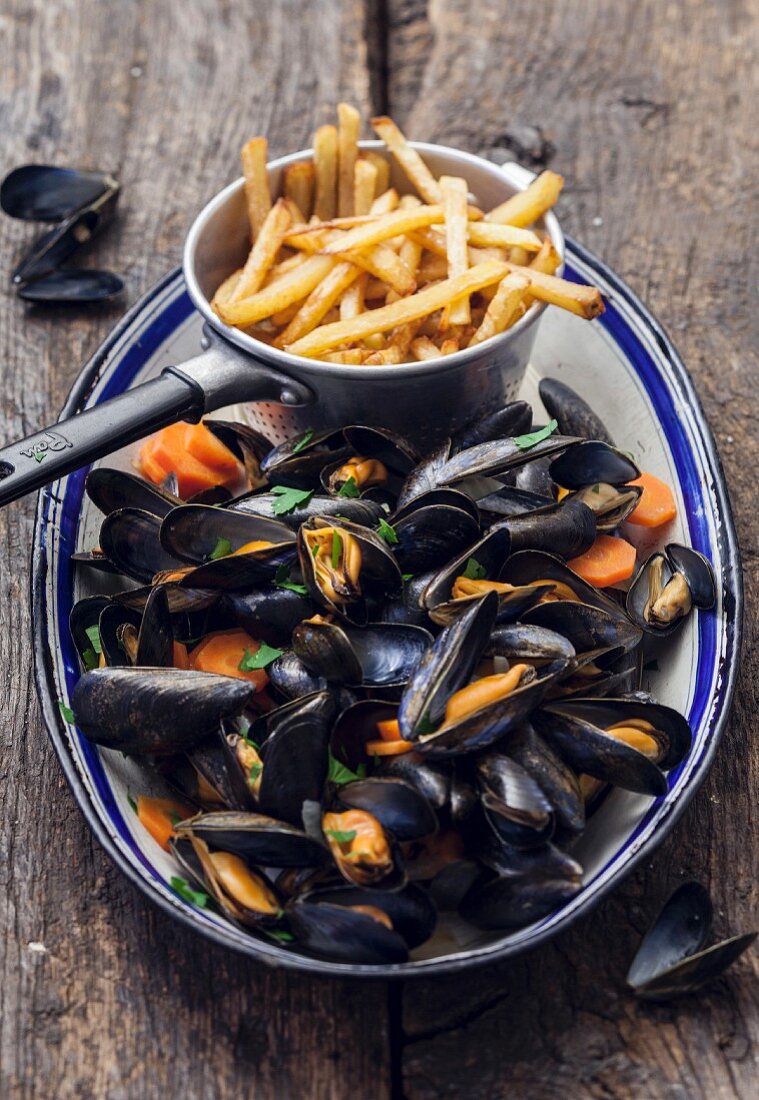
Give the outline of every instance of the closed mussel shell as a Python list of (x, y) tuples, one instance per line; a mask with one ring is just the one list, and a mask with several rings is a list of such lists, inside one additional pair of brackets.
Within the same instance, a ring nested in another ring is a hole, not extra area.
[(308, 597), (291, 589), (269, 585), (244, 592), (226, 592), (221, 596), (220, 615), (229, 623), (230, 619), (252, 637), (274, 646), (289, 644), (293, 629), (313, 612), (313, 604)]
[(429, 802), (416, 788), (402, 779), (394, 777), (371, 777), (342, 785), (337, 792), (337, 799), (340, 804), (348, 808), (365, 810), (371, 814), (400, 841), (416, 839), (436, 832), (438, 824), (436, 816)]
[(599, 440), (613, 446), (613, 442), (603, 422), (586, 402), (572, 389), (565, 383), (553, 378), (542, 378), (539, 384), (539, 395), (550, 417), (555, 418), (563, 434), (576, 436), (590, 440)]
[(640, 477), (640, 470), (627, 454), (600, 440), (587, 440), (569, 448), (551, 462), (549, 472), (552, 479), (556, 484), (570, 490), (578, 490), (595, 484), (604, 483), (616, 486), (623, 485)]
[(287, 908), (290, 925), (295, 935), (298, 949), (313, 956), (341, 963), (373, 965), (400, 963), (408, 960), (408, 947), (403, 937), (370, 914), (355, 910), (346, 905), (318, 901), (306, 896), (291, 903)]
[(476, 771), (482, 805), (490, 825), (502, 839), (518, 848), (530, 848), (545, 842), (553, 832), (553, 807), (533, 777), (514, 760), (502, 753), (495, 751), (484, 754), (477, 760)]
[(446, 485), (454, 484), (474, 476), (497, 477), (516, 468), (556, 454), (579, 441), (577, 438), (553, 434), (526, 449), (513, 438), (501, 438), (484, 442), (454, 454), (437, 470), (437, 484)]
[(410, 884), (398, 891), (381, 893), (341, 884), (329, 886), (318, 886), (304, 896), (304, 900), (317, 904), (323, 903), (341, 906), (369, 906), (386, 914), (391, 921), (393, 930), (403, 938), (410, 950), (427, 941), (434, 930), (437, 920), (436, 908), (427, 891), (418, 885)]
[(621, 655), (632, 650), (640, 643), (642, 636), (640, 629), (628, 620), (624, 614), (577, 602), (560, 600), (551, 600), (539, 604), (526, 611), (523, 617), (524, 622), (534, 627), (553, 631), (567, 639), (579, 657), (592, 652), (597, 663), (601, 661), (601, 667), (606, 667)]
[(393, 525), (397, 539), (395, 554), (401, 568), (405, 572), (415, 573), (428, 571), (442, 565), (478, 539), (480, 533), (479, 525), (467, 511), (445, 505), (437, 505), (416, 509), (396, 520)]
[(512, 732), (504, 751), (527, 771), (539, 785), (549, 801), (559, 826), (572, 834), (579, 834), (585, 826), (585, 812), (584, 803), (577, 775), (557, 752), (537, 732), (529, 722), (525, 722)]
[(97, 467), (88, 474), (85, 484), (87, 494), (94, 504), (106, 515), (123, 508), (137, 508), (162, 518), (171, 510), (182, 503), (177, 495), (134, 474), (114, 468)]
[(257, 802), (263, 813), (298, 826), (303, 824), (303, 805), (306, 800), (320, 802), (327, 774), (330, 728), (336, 706), (329, 692), (322, 692), (281, 708), (282, 713), (279, 718), (276, 712), (268, 716), (271, 731), (261, 749), (263, 768)]
[(142, 584), (149, 584), (157, 574), (174, 572), (183, 568), (183, 561), (165, 549), (161, 544), (160, 538), (161, 518), (153, 513), (136, 508), (128, 507), (114, 510), (105, 517), (100, 531), (100, 545), (104, 553), (118, 571)]
[(407, 682), (432, 642), (432, 636), (423, 628), (389, 623), (368, 624), (359, 629), (330, 622), (307, 620), (294, 629), (292, 641), (294, 652), (314, 674), (323, 676), (329, 681), (364, 687), (370, 690), (400, 688)]
[(483, 930), (497, 930), (522, 927), (550, 913), (576, 895), (581, 888), (581, 880), (562, 877), (552, 878), (538, 874), (533, 876), (502, 876), (484, 875), (471, 887), (460, 907), (461, 917)]

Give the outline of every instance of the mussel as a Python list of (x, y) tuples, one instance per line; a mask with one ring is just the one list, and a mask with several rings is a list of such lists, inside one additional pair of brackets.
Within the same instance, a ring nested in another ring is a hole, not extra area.
[(716, 600), (716, 587), (713, 570), (707, 559), (694, 549), (672, 543), (666, 546), (663, 553), (654, 553), (641, 567), (628, 592), (626, 604), (628, 615), (644, 632), (664, 637), (673, 633), (694, 607), (704, 610), (713, 607)]

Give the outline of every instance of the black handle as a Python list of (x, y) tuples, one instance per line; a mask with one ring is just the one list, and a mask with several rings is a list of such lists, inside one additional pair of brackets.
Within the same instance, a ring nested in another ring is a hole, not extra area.
[(200, 385), (174, 368), (167, 368), (160, 376), (61, 423), (0, 450), (0, 507), (42, 487), (112, 451), (180, 419), (197, 421), (204, 411), (204, 394)]

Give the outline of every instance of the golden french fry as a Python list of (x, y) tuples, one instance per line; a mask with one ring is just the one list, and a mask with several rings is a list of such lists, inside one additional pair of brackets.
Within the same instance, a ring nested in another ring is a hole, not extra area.
[(373, 333), (366, 337), (363, 341), (365, 347), (372, 350), (379, 350), (385, 347), (386, 343), (383, 333)]
[[(272, 314), (270, 320), (277, 329), (288, 325), (298, 312), (301, 307), (301, 300), (298, 300), (285, 308)], [(276, 338), (277, 333), (273, 334)]]
[(362, 271), (354, 281), (346, 288), (341, 297), (339, 305), (340, 319), (344, 321), (351, 320), (365, 310), (365, 293), (369, 277), (367, 273)]
[[(561, 257), (550, 238), (546, 238), (544, 241), (538, 254), (533, 257), (530, 266), (533, 270), (539, 271), (552, 276), (561, 264)], [(517, 263), (517, 261), (510, 257), (511, 262)]]
[(271, 199), (266, 168), (267, 164), (268, 144), (265, 137), (257, 137), (247, 142), (243, 147), (241, 153), (242, 166), (245, 179), (245, 194), (252, 241), (254, 241), (260, 230), (271, 206)]
[(325, 361), (338, 364), (355, 365), (359, 365), (363, 363), (370, 353), (365, 349), (348, 349), (340, 351), (325, 353), (321, 358)]
[(391, 212), (397, 208), (399, 204), (399, 197), (397, 191), (393, 188), (389, 188), (380, 194), (373, 202), (370, 211), (370, 215), (380, 215)]
[(384, 365), (397, 364), (402, 362), (404, 357), (403, 353), (399, 347), (393, 346), (388, 347), (378, 350), (368, 356), (364, 361), (364, 365)]
[[(419, 280), (424, 283), (433, 280), (437, 280), (446, 279), (448, 272), (447, 259), (436, 255), (432, 254), (423, 256), (419, 268)], [(414, 244), (418, 243), (412, 238), (409, 238)]]
[(519, 266), (527, 266), (530, 262), (530, 255), (523, 247), (514, 247), (509, 249), (508, 254), (506, 257), (509, 261)]
[(305, 224), (306, 222), (305, 216), (302, 211), (292, 198), (284, 197), (279, 201), (283, 202), (290, 214), (291, 224), (294, 225)]
[(346, 103), (338, 103), (338, 198), (337, 207), (339, 216), (348, 216), (354, 213), (354, 197), (355, 167), (358, 155), (358, 141), (360, 130), (360, 116), (356, 108)]
[(219, 303), (217, 311), (224, 323), (241, 327), (251, 325), (281, 310), (305, 297), (324, 279), (335, 264), (334, 257), (315, 255), (309, 257), (305, 262), (269, 286), (260, 290), (250, 297), (234, 303)]
[(337, 210), (338, 141), (336, 126), (326, 125), (317, 129), (314, 135), (315, 195), (314, 209), (316, 216), (323, 222), (335, 217)]
[[(467, 215), (467, 184), (462, 178), (445, 176), (439, 180), (444, 196), (444, 205), (448, 276), (453, 277), (463, 274), (468, 269), (467, 232), (468, 228)], [(455, 301), (445, 308), (442, 324), (444, 328), (454, 325), (467, 325), (470, 320), (470, 310), (468, 296)]]
[(386, 116), (379, 116), (371, 120), (371, 124), (376, 133), (386, 144), (402, 169), (421, 196), (428, 204), (438, 204), (442, 202), (442, 192), (440, 186), (418, 153), (408, 143), (405, 137), (393, 120)]
[(359, 159), (355, 163), (353, 205), (353, 212), (358, 215), (369, 214), (374, 200), (377, 174), (377, 169), (369, 160)]
[(468, 237), (469, 243), (475, 246), (504, 248), (521, 247), (530, 252), (539, 252), (542, 243), (540, 238), (530, 230), (510, 225), (496, 224), (482, 221), (468, 223)]
[(375, 166), (377, 172), (375, 196), (380, 196), (390, 188), (390, 163), (388, 158), (379, 152), (373, 150), (369, 150), (364, 153), (365, 158)]
[(313, 196), (315, 177), (315, 165), (311, 162), (299, 162), (285, 168), (283, 174), (283, 187), (284, 197), (291, 200), (298, 208), (302, 212), (303, 220), (307, 220), (311, 215), (313, 204)]
[(419, 361), (432, 360), (440, 357), (440, 351), (437, 346), (428, 336), (420, 336), (413, 340), (410, 346), (410, 350), (415, 359)]
[(504, 266), (511, 272), (523, 275), (530, 283), (529, 292), (532, 297), (558, 306), (586, 319), (592, 319), (604, 312), (605, 307), (599, 290), (594, 286), (576, 284), (554, 276), (546, 274), (530, 267), (522, 268), (505, 261)]
[(459, 337), (449, 337), (441, 342), (439, 354), (442, 356), (446, 356), (458, 351), (460, 346), (459, 341)]
[(402, 209), (410, 209), (418, 207), (423, 203), (418, 196), (411, 194), (404, 194), (399, 201), (399, 207)]
[(351, 229), (329, 243), (321, 250), (328, 255), (337, 255), (352, 251), (361, 250), (400, 234), (443, 221), (443, 206), (422, 206), (413, 210), (397, 210), (375, 219), (371, 222)]
[(380, 298), (384, 299), (391, 288), (381, 280), (374, 278), (370, 278), (367, 283), (365, 294), (365, 299), (375, 301)]
[(212, 308), (218, 312), (217, 308), (222, 302), (226, 302), (230, 300), (241, 275), (244, 269), (239, 268), (225, 279), (216, 290), (212, 302)]
[(286, 328), (276, 339), (275, 345), (280, 348), (304, 336), (318, 325), (338, 301), (346, 289), (358, 278), (360, 271), (353, 264), (346, 262), (337, 264), (319, 284), (314, 288)]
[(346, 259), (384, 282), (401, 295), (413, 293), (416, 288), (416, 281), (413, 275), (405, 265), (398, 255), (384, 244), (377, 244), (363, 251), (352, 250), (343, 255)]
[(406, 357), (409, 351), (411, 344), (417, 333), (421, 324), (421, 318), (415, 321), (408, 322), (393, 329), (390, 335), (388, 342), (389, 346), (398, 347), (404, 358)]
[[(428, 315), (446, 306), (449, 302), (500, 280), (508, 272), (508, 264), (490, 261), (470, 269), (464, 274), (447, 280), (388, 305), (369, 311), (350, 321), (321, 326), (294, 343), (287, 346), (287, 350), (294, 354), (313, 356), (342, 344), (364, 338), (378, 332), (385, 332), (399, 325)], [(295, 270), (293, 276), (297, 275), (303, 268)]]
[(272, 266), (263, 285), (268, 285), (302, 264), (308, 258), (301, 251)]
[(522, 227), (528, 226), (537, 220), (556, 203), (563, 186), (563, 177), (547, 169), (539, 175), (525, 190), (518, 193), (486, 214), (485, 221)]
[(409, 237), (405, 236), (399, 252), (399, 257), (401, 261), (408, 269), (413, 277), (416, 277), (419, 268), (423, 247)]
[(446, 270), (447, 268), (447, 249), (445, 237), (442, 233), (433, 229), (424, 227), (409, 232), (408, 235), (414, 240), (421, 244), (424, 249), (431, 252), (436, 256), (446, 261)]
[(291, 214), (284, 200), (279, 199), (267, 214), (254, 243), (239, 280), (229, 300), (233, 302), (252, 295), (261, 287), (268, 272), (272, 266), (282, 243), (284, 233), (291, 223)]
[(486, 311), (484, 318), (469, 342), (470, 347), (482, 342), (507, 329), (518, 316), (520, 305), (527, 291), (529, 280), (520, 275), (511, 274), (502, 280)]

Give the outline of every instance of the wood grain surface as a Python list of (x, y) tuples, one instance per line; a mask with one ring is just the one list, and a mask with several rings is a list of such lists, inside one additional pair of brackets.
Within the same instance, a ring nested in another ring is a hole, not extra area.
[[(553, 944), (516, 961), (447, 980), (393, 987), (329, 982), (273, 973), (211, 947), (154, 910), (117, 872), (89, 836), (42, 729), (32, 681), (27, 585), (34, 502), (27, 499), (0, 512), (0, 1024), (0, 1098), (291, 1098), (482, 1097), (713, 1100), (756, 1097), (759, 1017), (755, 954), (703, 994), (666, 1007), (639, 1005), (624, 991), (624, 974), (641, 932), (668, 892), (687, 875), (701, 879), (713, 892), (719, 932), (757, 926), (758, 639), (759, 547), (757, 395), (756, 224), (757, 7), (741, 0), (509, 0), (5, 0), (0, 6), (0, 173), (29, 160), (109, 168), (124, 185), (117, 224), (94, 247), (90, 263), (125, 273), (127, 302), (81, 311), (23, 306), (3, 283), (0, 289), (0, 440), (19, 438), (55, 416), (81, 365), (129, 303), (178, 260), (185, 231), (203, 202), (237, 173), (237, 148), (251, 133), (268, 133), (274, 154), (301, 147), (338, 98), (392, 113), (413, 138), (444, 141), (495, 158), (557, 168), (569, 181), (559, 208), (565, 227), (614, 267), (662, 320), (689, 366), (717, 438), (730, 486), (744, 558), (747, 606), (743, 669), (732, 721), (711, 775), (671, 837), (609, 900)], [(33, 228), (1, 218), (0, 253), (7, 271), (29, 243)]]

